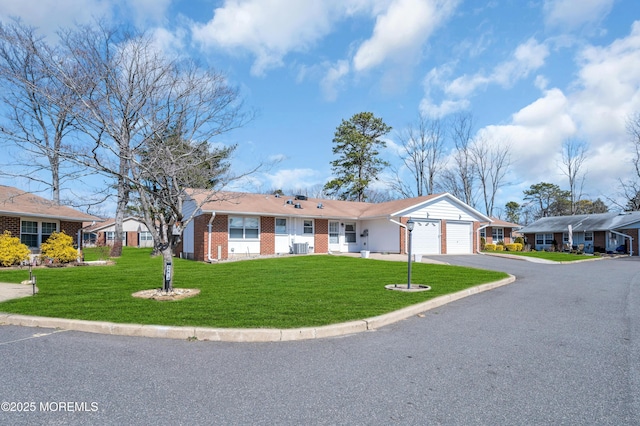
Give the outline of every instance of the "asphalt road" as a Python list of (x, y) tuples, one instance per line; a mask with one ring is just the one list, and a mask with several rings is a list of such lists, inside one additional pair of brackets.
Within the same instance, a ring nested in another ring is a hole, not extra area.
[(315, 341), (285, 342), (255, 344), (188, 341), (123, 337), (0, 325), (0, 424), (151, 424), (368, 425), (628, 425), (640, 423), (640, 259), (618, 259), (567, 265), (550, 265), (484, 256), (454, 256), (444, 259), (452, 263), (505, 271), (517, 275), (516, 283), (467, 298), (376, 331)]

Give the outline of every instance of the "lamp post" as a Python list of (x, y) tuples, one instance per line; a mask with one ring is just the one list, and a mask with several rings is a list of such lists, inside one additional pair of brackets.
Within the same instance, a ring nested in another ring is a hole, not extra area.
[(407, 288), (410, 289), (411, 287), (411, 272), (412, 262), (411, 258), (412, 252), (412, 232), (414, 228), (415, 222), (410, 218), (407, 223), (407, 229), (409, 233), (408, 240), (408, 284)]

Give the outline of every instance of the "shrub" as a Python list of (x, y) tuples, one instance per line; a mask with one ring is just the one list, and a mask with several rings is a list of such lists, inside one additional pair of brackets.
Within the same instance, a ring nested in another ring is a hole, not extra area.
[(0, 234), (0, 265), (5, 267), (15, 265), (29, 259), (30, 251), (28, 247), (25, 244), (21, 243), (19, 237), (11, 237), (11, 232), (7, 230)]
[(73, 238), (62, 232), (54, 232), (47, 240), (41, 244), (41, 259), (52, 259), (54, 263), (68, 263), (76, 260), (77, 256), (77, 253), (73, 246)]
[(509, 244), (505, 245), (505, 249), (508, 251), (522, 251), (522, 244), (518, 243), (511, 243), (513, 244)]
[(504, 245), (500, 244), (496, 244), (495, 251), (504, 251)]
[(494, 244), (485, 244), (485, 250), (490, 251), (495, 251), (496, 249), (496, 245)]
[(480, 251), (485, 250), (486, 242), (486, 241), (485, 237), (480, 237)]
[(516, 243), (520, 244), (524, 246), (524, 238), (519, 236), (515, 238), (514, 243)]
[(504, 241), (500, 240), (498, 241), (497, 241), (496, 245), (499, 245), (504, 246)]

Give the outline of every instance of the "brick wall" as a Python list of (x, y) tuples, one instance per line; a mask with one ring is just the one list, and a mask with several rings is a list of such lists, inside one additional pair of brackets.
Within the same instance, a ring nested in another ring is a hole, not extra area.
[(628, 235), (633, 238), (631, 245), (631, 247), (630, 246), (628, 238), (625, 238), (627, 250), (629, 253), (629, 249), (632, 248), (633, 254), (635, 256), (639, 256), (639, 243), (638, 239), (639, 235), (639, 230), (637, 229), (629, 229), (621, 231), (625, 234)]
[(447, 249), (446, 244), (447, 240), (446, 235), (446, 227), (447, 221), (443, 219), (440, 224), (441, 234), (440, 240), (441, 246), (441, 254), (447, 254)]
[(479, 233), (478, 231), (481, 225), (479, 222), (473, 222), (472, 243), (472, 253), (475, 254), (478, 252), (479, 242), (480, 242), (479, 237)]
[[(211, 250), (210, 254), (213, 259), (217, 259), (218, 253), (218, 246), (221, 246), (221, 259), (228, 259), (228, 215), (216, 215), (212, 223)], [(199, 215), (194, 220), (194, 260), (203, 261), (207, 261), (208, 239), (208, 224), (212, 214)]]
[(137, 231), (127, 231), (126, 234), (126, 246), (133, 247), (137, 247), (139, 246), (138, 235)]
[(13, 237), (20, 237), (20, 217), (4, 216), (0, 216), (0, 233), (2, 233), (6, 230), (10, 231)]
[(82, 226), (82, 222), (76, 222), (60, 221), (60, 231), (72, 237), (75, 247), (77, 244), (78, 236), (78, 232)]
[(328, 219), (316, 219), (315, 222), (314, 248), (314, 253), (328, 253), (328, 243), (329, 239), (328, 234)]
[(260, 217), (260, 255), (270, 255), (275, 254), (275, 217)]

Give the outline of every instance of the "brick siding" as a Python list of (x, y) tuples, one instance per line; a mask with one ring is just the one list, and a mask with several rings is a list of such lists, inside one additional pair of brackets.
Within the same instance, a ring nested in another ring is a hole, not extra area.
[(270, 255), (275, 254), (275, 217), (260, 217), (260, 255)]
[(329, 250), (328, 245), (329, 238), (328, 233), (328, 219), (316, 219), (315, 222), (314, 248), (314, 253), (328, 253)]
[(4, 216), (0, 216), (0, 234), (7, 230), (10, 231), (13, 237), (20, 237), (20, 217)]

